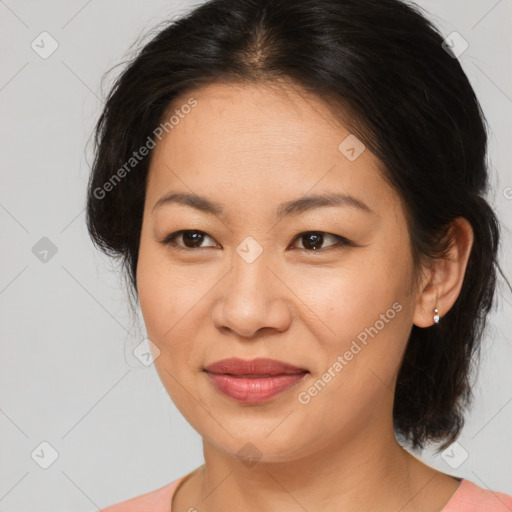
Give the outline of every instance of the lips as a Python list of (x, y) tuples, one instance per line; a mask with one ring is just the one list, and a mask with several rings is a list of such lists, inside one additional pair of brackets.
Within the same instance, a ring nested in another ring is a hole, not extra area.
[(240, 403), (251, 404), (256, 404), (268, 401), (275, 396), (289, 389), (301, 381), (309, 371), (277, 360), (259, 358), (247, 361), (235, 358), (218, 361), (206, 367), (205, 371), (216, 390)]
[(277, 360), (261, 358), (250, 360), (244, 360), (236, 358), (231, 358), (218, 361), (206, 367), (205, 370), (213, 374), (226, 374), (235, 376), (260, 377), (295, 374), (307, 372), (307, 370)]

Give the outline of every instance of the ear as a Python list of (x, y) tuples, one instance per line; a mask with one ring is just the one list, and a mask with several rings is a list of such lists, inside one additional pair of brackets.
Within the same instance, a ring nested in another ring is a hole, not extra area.
[(448, 312), (455, 302), (460, 292), (474, 239), (474, 234), (470, 223), (463, 217), (458, 217), (452, 221), (448, 235), (451, 241), (447, 254), (442, 258), (431, 260), (429, 268), (422, 269), (424, 277), (417, 294), (413, 318), (413, 323), (419, 327), (428, 327), (434, 324), (434, 308), (437, 307), (441, 321), (443, 316)]

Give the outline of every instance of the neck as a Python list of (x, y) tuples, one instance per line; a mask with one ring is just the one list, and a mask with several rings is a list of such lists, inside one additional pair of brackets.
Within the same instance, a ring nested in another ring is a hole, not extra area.
[(416, 460), (396, 442), (391, 421), (384, 433), (382, 425), (376, 422), (371, 427), (334, 439), (323, 439), (321, 448), (307, 455), (277, 462), (264, 462), (264, 458), (252, 465), (247, 465), (237, 458), (220, 451), (210, 443), (204, 442), (205, 465), (200, 469), (197, 481), (199, 492), (195, 495), (203, 498), (196, 505), (201, 511), (218, 512), (226, 510), (226, 503), (232, 509), (250, 512), (260, 510), (273, 511), (321, 510), (325, 512), (344, 510), (399, 510), (406, 511), (408, 502), (417, 491), (411, 480), (411, 467)]

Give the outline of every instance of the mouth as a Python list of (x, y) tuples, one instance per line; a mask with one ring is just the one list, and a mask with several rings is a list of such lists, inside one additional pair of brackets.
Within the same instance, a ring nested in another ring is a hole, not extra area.
[(310, 372), (306, 369), (301, 368), (276, 360), (259, 358), (247, 361), (235, 358), (218, 361), (208, 366), (204, 369), (215, 389), (224, 395), (241, 403), (253, 404), (265, 402), (296, 385)]

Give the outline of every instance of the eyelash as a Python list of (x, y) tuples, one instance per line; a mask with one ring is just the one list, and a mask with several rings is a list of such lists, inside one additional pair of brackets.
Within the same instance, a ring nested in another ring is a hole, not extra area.
[[(344, 247), (355, 247), (354, 243), (342, 236), (321, 231), (307, 231), (300, 233), (293, 239), (292, 244), (293, 244), (303, 236), (310, 234), (318, 234), (327, 235), (335, 238), (338, 242), (323, 249), (307, 249), (299, 248), (299, 250), (309, 253), (313, 253), (324, 252), (328, 250)], [(200, 247), (190, 248), (179, 245), (174, 240), (179, 236), (186, 233), (198, 233), (214, 239), (209, 235), (201, 230), (179, 230), (166, 236), (160, 243), (170, 246), (174, 249), (188, 251), (195, 251), (206, 248)]]

